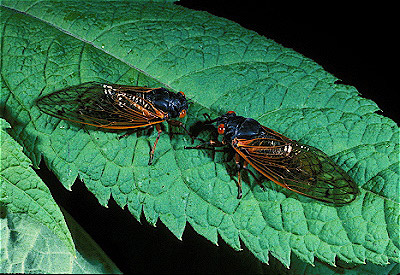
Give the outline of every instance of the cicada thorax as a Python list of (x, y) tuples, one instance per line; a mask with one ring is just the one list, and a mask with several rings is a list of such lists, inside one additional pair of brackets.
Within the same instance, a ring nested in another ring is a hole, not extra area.
[(176, 126), (180, 126), (188, 132), (179, 121), (174, 121), (173, 118), (184, 117), (188, 106), (185, 96), (182, 92), (175, 93), (164, 88), (153, 88), (100, 83), (96, 82), (88, 82), (76, 86), (72, 86), (43, 97), (37, 101), (38, 108), (48, 114), (58, 118), (102, 128), (113, 129), (132, 129), (145, 127), (154, 125), (158, 131), (158, 135), (155, 143), (151, 151), (149, 164), (151, 164), (155, 148), (161, 132), (160, 122), (167, 121)]
[(183, 92), (174, 93), (164, 88), (159, 88), (145, 94), (144, 93), (144, 98), (148, 101), (152, 103), (156, 108), (166, 113), (166, 118), (172, 119), (177, 118), (181, 118), (185, 117), (188, 106), (187, 101)]

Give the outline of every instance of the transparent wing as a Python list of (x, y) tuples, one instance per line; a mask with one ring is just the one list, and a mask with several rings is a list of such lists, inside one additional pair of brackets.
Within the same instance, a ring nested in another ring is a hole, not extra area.
[(36, 102), (41, 111), (58, 118), (99, 127), (113, 129), (124, 129), (142, 127), (158, 123), (164, 121), (165, 113), (154, 107), (152, 103), (144, 99), (144, 94), (152, 90), (145, 87), (137, 87), (97, 83), (99, 82), (88, 82), (80, 85), (69, 87), (51, 94), (43, 97)]
[(358, 187), (346, 172), (319, 149), (299, 143), (282, 136), (286, 140), (278, 145), (271, 146), (271, 139), (267, 138), (259, 138), (248, 140), (238, 139), (232, 144), (235, 150), (249, 163), (264, 176), (281, 186), (296, 192), (315, 199), (329, 203), (340, 204), (348, 203), (354, 200), (358, 193)]

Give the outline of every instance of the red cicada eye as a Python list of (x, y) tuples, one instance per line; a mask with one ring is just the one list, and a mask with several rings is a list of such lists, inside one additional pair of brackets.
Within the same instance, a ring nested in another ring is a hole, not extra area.
[(220, 124), (218, 127), (218, 133), (222, 135), (223, 133), (224, 135), (225, 128), (224, 124)]
[(233, 111), (228, 111), (227, 114), (235, 114), (235, 112)]
[(180, 91), (178, 93), (184, 96), (185, 98), (185, 96), (184, 92)]
[(186, 110), (184, 109), (180, 112), (179, 117), (180, 118), (184, 118), (186, 115)]

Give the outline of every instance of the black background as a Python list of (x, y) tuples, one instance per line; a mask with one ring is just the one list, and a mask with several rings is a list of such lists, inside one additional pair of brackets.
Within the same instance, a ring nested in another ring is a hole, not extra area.
[[(261, 6), (262, 1), (243, 1), (242, 3), (214, 1), (181, 1), (177, 4), (193, 9), (207, 11), (217, 16), (224, 17), (298, 52), (312, 59), (321, 65), (328, 71), (340, 79), (342, 83), (355, 86), (363, 97), (374, 100), (382, 110), (381, 114), (399, 122), (398, 100), (396, 96), (397, 87), (393, 78), (397, 63), (394, 59), (398, 44), (394, 40), (394, 28), (391, 12), (395, 7), (368, 6), (358, 7), (322, 2), (321, 6), (294, 6), (290, 3), (273, 4), (266, 2), (265, 7)], [(43, 163), (38, 173), (48, 184), (56, 201), (65, 208), (94, 239), (124, 273), (252, 273), (260, 271), (261, 265), (248, 251), (235, 252), (222, 241), (216, 246), (197, 234), (187, 225), (181, 242), (159, 221), (156, 228), (149, 225), (143, 218), (141, 223), (137, 222), (127, 210), (122, 210), (111, 198), (108, 209), (100, 206), (95, 198), (79, 180), (74, 184), (71, 192), (65, 190)]]

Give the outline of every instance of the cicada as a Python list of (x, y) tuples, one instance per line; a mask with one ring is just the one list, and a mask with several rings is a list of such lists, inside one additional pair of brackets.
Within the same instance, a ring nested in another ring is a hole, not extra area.
[(252, 173), (247, 166), (249, 164), (262, 175), (268, 179), (285, 188), (320, 201), (339, 205), (352, 202), (359, 192), (357, 184), (353, 180), (345, 171), (323, 152), (316, 148), (291, 139), (262, 125), (254, 119), (236, 115), (232, 110), (224, 115), (212, 120), (208, 118), (207, 124), (215, 123), (218, 134), (223, 135), (222, 141), (215, 140), (205, 141), (201, 144), (194, 147), (184, 147), (188, 149), (209, 149), (229, 145), (235, 150), (235, 160), (238, 171), (238, 198), (242, 198), (242, 188), (240, 170), (245, 169)]
[(151, 150), (148, 164), (151, 165), (153, 160), (156, 146), (162, 132), (161, 127), (161, 123), (166, 121), (171, 125), (181, 127), (188, 132), (181, 122), (173, 119), (185, 117), (188, 107), (188, 102), (183, 92), (176, 93), (164, 88), (154, 88), (130, 86), (114, 84), (107, 84), (95, 82), (89, 82), (66, 88), (40, 98), (37, 102), (39, 109), (45, 113), (58, 118), (78, 123), (85, 124), (101, 128), (114, 129), (131, 129), (155, 126), (158, 133), (157, 137)]

